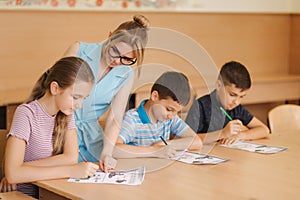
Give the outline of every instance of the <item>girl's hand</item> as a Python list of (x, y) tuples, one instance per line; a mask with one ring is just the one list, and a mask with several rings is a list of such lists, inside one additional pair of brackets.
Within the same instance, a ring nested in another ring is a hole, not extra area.
[(233, 136), (234, 135), (239, 134), (242, 130), (243, 125), (241, 121), (239, 120), (231, 120), (233, 121), (229, 121), (229, 123), (223, 128), (222, 132), (223, 138), (228, 138)]
[(0, 190), (1, 190), (0, 192), (8, 192), (15, 191), (16, 189), (16, 184), (9, 184), (5, 176), (1, 179), (0, 186)]
[(71, 177), (74, 178), (86, 178), (94, 175), (99, 168), (100, 167), (96, 164), (89, 162), (83, 162), (76, 164), (72, 169), (71, 173)]
[(117, 162), (117, 160), (112, 157), (107, 155), (107, 157), (106, 155), (102, 161), (102, 155), (100, 161), (99, 160), (100, 169), (105, 172), (108, 172), (108, 170), (112, 170), (116, 168)]

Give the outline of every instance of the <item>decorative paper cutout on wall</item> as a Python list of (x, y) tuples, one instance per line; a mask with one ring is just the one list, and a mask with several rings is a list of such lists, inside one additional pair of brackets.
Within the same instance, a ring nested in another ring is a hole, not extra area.
[(181, 9), (183, 6), (186, 7), (188, 6), (187, 1), (191, 0), (0, 0), (0, 8), (11, 9), (46, 9), (55, 10), (59, 9), (74, 10), (131, 10), (154, 10), (152, 11)]

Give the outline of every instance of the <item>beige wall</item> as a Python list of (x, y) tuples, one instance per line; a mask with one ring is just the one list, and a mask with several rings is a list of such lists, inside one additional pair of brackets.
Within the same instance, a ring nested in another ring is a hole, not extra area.
[(289, 63), (290, 69), (290, 73), (300, 74), (300, 15), (292, 15), (291, 20), (291, 29), (290, 56), (290, 65)]
[[(298, 71), (300, 61), (297, 55), (299, 47), (299, 28), (300, 20), (298, 15), (292, 17), (288, 14), (230, 14), (198, 13), (157, 13), (150, 12), (142, 13), (151, 20), (152, 26), (173, 29), (181, 32), (194, 39), (206, 49), (218, 66), (229, 60), (239, 60), (245, 64), (253, 75), (264, 73), (285, 73)], [(2, 11), (0, 13), (0, 24), (1, 30), (0, 47), (0, 90), (30, 87), (41, 73), (55, 62), (72, 42), (77, 40), (89, 42), (102, 41), (107, 37), (109, 31), (114, 29), (120, 23), (131, 18), (134, 13), (128, 12), (83, 12), (75, 11), (71, 12), (65, 11)], [(187, 63), (179, 58), (174, 59), (169, 55), (163, 55), (149, 51), (149, 55), (146, 54), (145, 62), (156, 62), (173, 66), (181, 66)], [(192, 73), (187, 69), (187, 75)]]
[[(264, 14), (258, 13), (254, 14), (230, 13), (188, 13), (148, 12), (143, 14), (150, 19), (152, 27), (161, 27), (175, 30), (187, 35), (204, 47), (219, 68), (225, 62), (231, 60), (238, 60), (246, 65), (254, 78), (263, 74), (300, 74), (300, 15), (294, 14)], [(130, 12), (71, 11), (50, 11), (0, 10), (0, 20), (1, 33), (0, 41), (0, 91), (10, 90), (12, 95), (17, 95), (16, 99), (23, 100), (23, 96), (27, 93), (41, 73), (59, 59), (67, 47), (76, 40), (88, 42), (103, 41), (108, 35), (109, 31), (113, 30), (122, 22), (130, 19), (136, 13)], [(193, 67), (183, 58), (164, 52), (152, 50), (147, 50), (145, 57), (145, 63), (159, 63), (174, 67), (191, 77), (194, 73)], [(263, 112), (265, 121), (267, 110), (258, 109), (257, 112)], [(14, 92), (19, 88), (21, 92)]]

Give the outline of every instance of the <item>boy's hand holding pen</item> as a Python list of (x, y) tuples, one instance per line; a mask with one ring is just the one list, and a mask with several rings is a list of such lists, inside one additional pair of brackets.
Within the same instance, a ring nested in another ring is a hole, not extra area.
[(161, 136), (160, 137), (160, 138), (166, 146), (167, 145), (168, 145), (164, 138)]
[(175, 148), (170, 145), (169, 146), (165, 139), (161, 136), (160, 137), (160, 138), (162, 141), (166, 146), (167, 147), (164, 147), (163, 152), (160, 152), (160, 155), (157, 156), (163, 158), (168, 158), (168, 159), (172, 158), (176, 156), (176, 152)]
[[(232, 118), (226, 111), (223, 107), (220, 107), (220, 109), (229, 120), (229, 123), (224, 127), (222, 131), (222, 135), (224, 136), (224, 139), (231, 137), (232, 135), (236, 135), (240, 133), (242, 131), (242, 127), (243, 125), (241, 121), (237, 119), (233, 120)], [(218, 141), (220, 141), (219, 139)]]

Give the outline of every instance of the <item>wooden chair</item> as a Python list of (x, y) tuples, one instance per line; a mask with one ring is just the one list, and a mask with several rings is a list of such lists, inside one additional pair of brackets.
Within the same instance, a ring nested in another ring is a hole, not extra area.
[(281, 105), (277, 106), (269, 111), (268, 116), (269, 124), (271, 132), (271, 133), (283, 131), (288, 130), (299, 130), (300, 133), (300, 106), (293, 104), (283, 104), (285, 105)]

